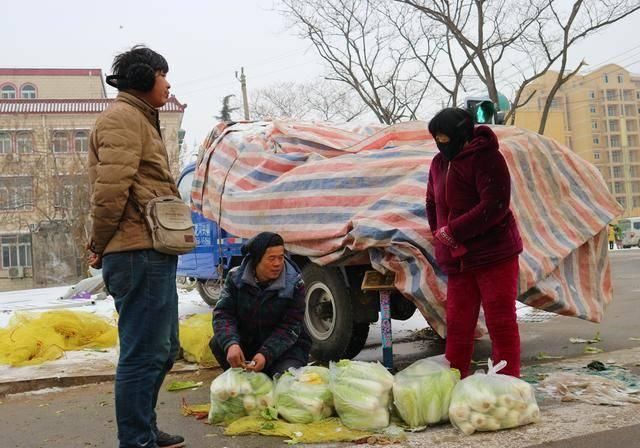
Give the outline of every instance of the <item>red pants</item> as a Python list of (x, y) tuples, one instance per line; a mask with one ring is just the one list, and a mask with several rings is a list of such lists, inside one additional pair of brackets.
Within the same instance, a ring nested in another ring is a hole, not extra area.
[(471, 271), (449, 275), (446, 308), (447, 327), (446, 348), (446, 356), (452, 367), (459, 370), (463, 378), (469, 375), (469, 369), (473, 351), (474, 335), (481, 303), (483, 307), (487, 326), (492, 343), (492, 359), (495, 364), (501, 360), (507, 361), (507, 366), (499, 373), (520, 377), (520, 339), (516, 316), (515, 302), (517, 297), (518, 259), (516, 257), (505, 262)]

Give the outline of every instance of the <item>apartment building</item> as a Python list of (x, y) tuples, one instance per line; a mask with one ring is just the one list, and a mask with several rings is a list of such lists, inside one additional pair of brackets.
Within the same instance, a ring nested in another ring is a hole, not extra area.
[[(596, 165), (616, 199), (625, 209), (624, 216), (640, 216), (640, 75), (634, 75), (617, 64), (608, 64), (589, 73), (575, 76), (561, 88), (553, 100), (545, 134), (565, 144), (582, 157)], [(518, 111), (515, 125), (537, 131), (543, 107), (557, 72), (549, 72), (530, 87), (523, 97), (536, 90), (529, 104)]]
[[(54, 285), (71, 281), (83, 275), (84, 245), (88, 235), (89, 188), (86, 167), (86, 162), (90, 132), (97, 116), (110, 105), (114, 98), (107, 98), (102, 70), (98, 69), (0, 69), (0, 290), (5, 290)], [(160, 111), (161, 130), (166, 143), (173, 172), (177, 175), (178, 167), (182, 117), (186, 106), (173, 97)]]

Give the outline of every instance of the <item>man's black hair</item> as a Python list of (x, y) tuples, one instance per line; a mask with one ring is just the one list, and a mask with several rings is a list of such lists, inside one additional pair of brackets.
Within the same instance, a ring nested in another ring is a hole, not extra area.
[(152, 89), (155, 82), (155, 74), (159, 71), (165, 73), (169, 71), (168, 63), (164, 57), (158, 53), (142, 45), (137, 45), (129, 50), (116, 56), (112, 65), (112, 75), (107, 77), (107, 83), (119, 90), (134, 89), (142, 91), (148, 91)]

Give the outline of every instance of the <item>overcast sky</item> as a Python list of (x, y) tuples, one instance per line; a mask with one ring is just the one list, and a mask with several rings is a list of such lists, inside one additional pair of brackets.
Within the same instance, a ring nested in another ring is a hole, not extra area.
[[(67, 0), (46, 1), (23, 0), (4, 3), (0, 29), (0, 40), (3, 44), (0, 59), (0, 68), (100, 68), (108, 75), (114, 55), (142, 42), (165, 56), (170, 66), (169, 80), (172, 85), (172, 91), (181, 102), (188, 104), (183, 123), (189, 148), (202, 140), (215, 121), (224, 95), (234, 93), (240, 98), (240, 85), (233, 75), (244, 65), (250, 89), (264, 87), (278, 81), (310, 80), (323, 74), (323, 69), (310, 44), (299, 39), (288, 30), (281, 15), (274, 10), (274, 0), (243, 0), (175, 1), (111, 0), (107, 1)], [(636, 14), (588, 39), (572, 50), (571, 64), (585, 57), (591, 70), (604, 63), (617, 63), (636, 73), (640, 73), (640, 14)], [(108, 86), (108, 93), (111, 97), (116, 92)]]

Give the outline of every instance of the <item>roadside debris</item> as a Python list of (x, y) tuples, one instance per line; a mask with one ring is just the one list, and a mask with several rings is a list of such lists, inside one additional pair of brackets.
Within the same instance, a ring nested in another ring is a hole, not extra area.
[(594, 338), (590, 339), (577, 338), (573, 337), (569, 338), (569, 341), (574, 344), (593, 344), (601, 342), (602, 340), (600, 336), (599, 332), (597, 332)]
[(640, 390), (629, 388), (624, 382), (599, 376), (578, 373), (560, 372), (552, 372), (544, 380), (540, 382), (538, 389), (548, 395), (556, 398), (560, 398), (561, 401), (579, 401), (596, 405), (602, 405), (621, 406), (636, 403), (640, 403)]
[(546, 360), (559, 359), (563, 359), (563, 356), (555, 355), (549, 355), (548, 353), (544, 352), (538, 352), (538, 353), (535, 357), (536, 360)]
[(607, 368), (605, 364), (599, 361), (593, 361), (587, 365), (587, 368), (597, 371), (602, 371), (607, 370)]
[(589, 347), (585, 347), (584, 352), (586, 354), (595, 354), (604, 352), (604, 350), (603, 349), (598, 347), (588, 346)]
[(197, 382), (193, 381), (174, 381), (167, 386), (167, 391), (178, 391), (188, 389), (196, 389), (204, 383), (201, 381)]

